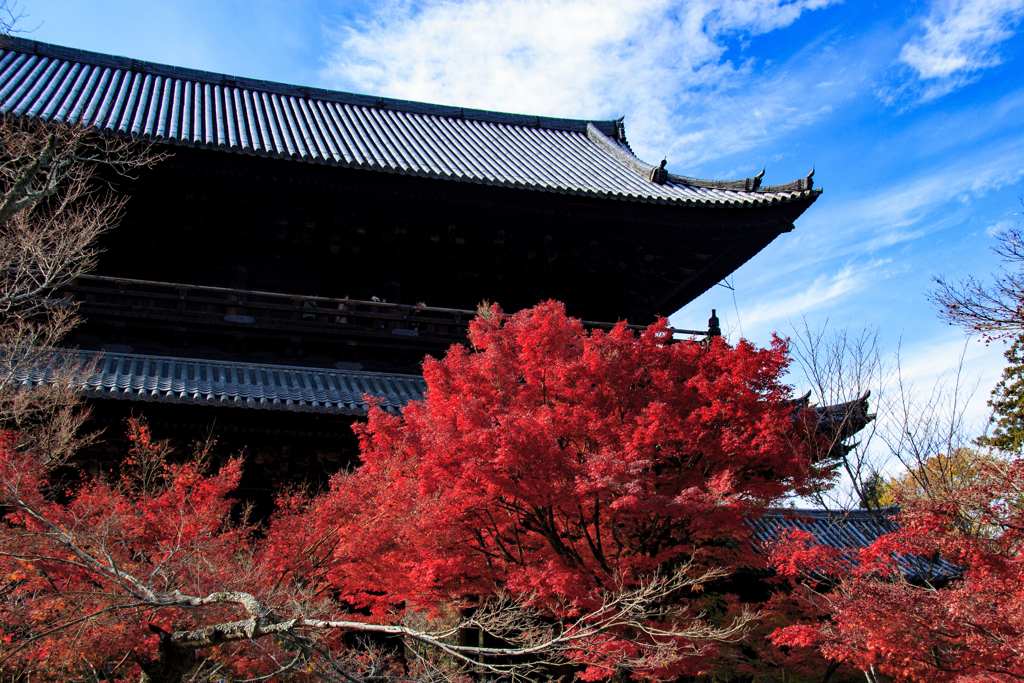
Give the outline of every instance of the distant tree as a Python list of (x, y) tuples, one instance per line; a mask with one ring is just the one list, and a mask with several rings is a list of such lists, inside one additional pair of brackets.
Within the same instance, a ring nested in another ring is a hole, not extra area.
[(1010, 453), (1020, 454), (1024, 449), (1024, 333), (1017, 335), (1004, 353), (1007, 363), (1000, 381), (993, 390), (988, 403), (993, 412), (990, 422), (993, 430), (975, 440), (978, 445), (993, 448)]
[(888, 498), (886, 495), (887, 482), (883, 475), (876, 470), (872, 470), (864, 480), (862, 494), (864, 500), (861, 504), (862, 509), (876, 509), (884, 507), (889, 504)]
[(914, 466), (909, 466), (902, 472), (887, 479), (880, 478), (879, 501), (882, 506), (891, 506), (917, 500), (943, 501), (956, 496), (960, 490), (980, 484), (991, 472), (991, 465), (1002, 460), (991, 452), (965, 447), (948, 454), (939, 453)]

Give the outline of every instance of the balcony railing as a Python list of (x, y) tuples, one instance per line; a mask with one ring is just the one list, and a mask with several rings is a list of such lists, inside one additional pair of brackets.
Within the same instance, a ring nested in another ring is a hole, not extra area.
[[(164, 321), (167, 325), (191, 324), (243, 334), (248, 330), (287, 335), (316, 335), (385, 338), (398, 343), (450, 345), (464, 340), (475, 311), (427, 306), (248, 290), (82, 274), (60, 292), (62, 297), (78, 304), (87, 317), (108, 317), (145, 320), (150, 323)], [(672, 329), (673, 334), (704, 336), (708, 331)], [(611, 329), (615, 323), (584, 321), (587, 327)], [(643, 326), (630, 325), (635, 330)]]

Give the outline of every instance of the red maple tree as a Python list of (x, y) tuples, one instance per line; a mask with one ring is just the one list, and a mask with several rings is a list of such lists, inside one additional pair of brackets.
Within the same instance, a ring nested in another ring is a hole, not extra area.
[[(807, 457), (786, 388), (779, 379), (787, 363), (785, 343), (776, 339), (771, 349), (758, 349), (743, 341), (733, 348), (722, 341), (669, 343), (666, 320), (659, 321), (638, 336), (622, 324), (609, 332), (587, 331), (557, 303), (549, 302), (507, 317), (496, 305), (472, 322), (469, 348), (454, 347), (443, 360), (425, 361), (426, 401), (409, 405), (400, 418), (375, 409), (361, 432), (363, 465), (349, 476), (336, 479), (331, 492), (278, 518), (275, 531), (309, 544), (332, 537), (330, 580), (354, 602), (382, 611), (398, 600), (423, 606), (479, 604), (501, 591), (559, 618), (599, 605), (603, 594), (635, 585), (660, 572), (731, 573), (741, 566), (760, 566), (764, 560), (753, 552), (747, 520), (778, 499), (810, 483)], [(647, 662), (650, 675), (669, 676), (706, 667), (706, 659), (686, 658), (682, 653), (708, 652), (706, 643), (669, 638), (678, 657)], [(690, 600), (678, 595), (667, 607), (666, 622), (681, 623), (697, 618)], [(613, 657), (581, 655), (580, 660), (593, 661), (591, 676), (608, 675)], [(334, 526), (340, 518), (349, 522), (339, 534)]]
[[(91, 479), (59, 496), (48, 489), (45, 459), (0, 440), (0, 501), (10, 512), (0, 527), (0, 569), (5, 591), (0, 602), (0, 664), (56, 679), (92, 668), (113, 679), (141, 669), (146, 680), (171, 682), (196, 671), (248, 676), (359, 675), (361, 665), (381, 676), (408, 677), (416, 666), (428, 664), (501, 673), (521, 665), (588, 664), (584, 677), (599, 678), (627, 670), (639, 677), (665, 678), (702, 671), (715, 644), (742, 638), (751, 616), (739, 607), (717, 625), (702, 618), (696, 596), (705, 585), (744, 566), (764, 565), (751, 546), (748, 519), (782, 497), (813, 483), (802, 434), (780, 377), (788, 362), (783, 341), (761, 350), (745, 342), (672, 343), (664, 319), (637, 335), (626, 327), (587, 332), (554, 301), (508, 317), (495, 305), (471, 323), (470, 348), (454, 346), (443, 360), (425, 361), (426, 398), (396, 417), (374, 409), (360, 432), (363, 464), (351, 473), (338, 474), (322, 494), (282, 494), (274, 517), (259, 527), (231, 516), (242, 463), (234, 460), (212, 472), (206, 454), (175, 466), (141, 422), (130, 423), (133, 448), (118, 477)], [(347, 646), (350, 633), (385, 633), (407, 643), (371, 666), (363, 661), (374, 648)]]
[(775, 548), (775, 563), (781, 572), (798, 580), (803, 597), (819, 609), (824, 621), (791, 625), (774, 633), (775, 642), (796, 647), (815, 647), (831, 659), (844, 660), (869, 673), (869, 680), (888, 676), (899, 680), (932, 682), (1009, 681), (1024, 678), (1024, 460), (985, 459), (978, 464), (979, 471), (966, 484), (938, 496), (907, 499), (896, 518), (899, 528), (854, 555), (821, 545), (806, 533), (795, 532)]

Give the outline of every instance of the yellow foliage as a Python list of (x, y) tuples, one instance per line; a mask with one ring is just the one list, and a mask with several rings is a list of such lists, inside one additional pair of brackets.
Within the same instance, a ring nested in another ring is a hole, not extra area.
[(902, 474), (885, 481), (878, 502), (885, 506), (922, 499), (943, 499), (950, 493), (978, 483), (991, 472), (990, 466), (997, 463), (997, 458), (987, 453), (981, 453), (971, 448), (960, 448), (949, 454), (939, 454), (930, 458), (917, 468), (911, 468)]

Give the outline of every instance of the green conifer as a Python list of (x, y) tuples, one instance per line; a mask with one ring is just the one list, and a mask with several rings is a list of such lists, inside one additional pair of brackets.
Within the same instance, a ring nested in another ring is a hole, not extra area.
[(994, 427), (990, 433), (975, 440), (978, 445), (991, 447), (1007, 452), (1021, 453), (1024, 449), (1024, 333), (1019, 333), (1004, 354), (1007, 364), (1003, 372), (1003, 377), (993, 390), (988, 405), (994, 410), (990, 422)]

